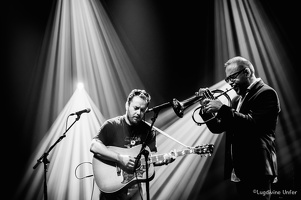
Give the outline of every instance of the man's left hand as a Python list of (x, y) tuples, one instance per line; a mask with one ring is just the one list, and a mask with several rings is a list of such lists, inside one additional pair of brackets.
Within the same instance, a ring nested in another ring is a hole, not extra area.
[(176, 158), (176, 150), (172, 150), (171, 152), (170, 150), (170, 153), (164, 155), (164, 162), (166, 165), (173, 162)]

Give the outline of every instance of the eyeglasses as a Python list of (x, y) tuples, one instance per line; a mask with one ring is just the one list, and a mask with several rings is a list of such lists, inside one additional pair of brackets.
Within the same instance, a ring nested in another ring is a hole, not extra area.
[(228, 84), (231, 80), (231, 82), (239, 76), (246, 68), (245, 68), (241, 70), (232, 74), (225, 78), (225, 80)]

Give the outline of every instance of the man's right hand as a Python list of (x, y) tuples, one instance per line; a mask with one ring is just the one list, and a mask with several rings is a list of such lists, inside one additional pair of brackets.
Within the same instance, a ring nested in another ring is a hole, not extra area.
[(135, 162), (136, 159), (133, 157), (128, 155), (118, 154), (118, 163), (124, 167), (126, 169), (130, 171), (133, 171), (134, 170)]

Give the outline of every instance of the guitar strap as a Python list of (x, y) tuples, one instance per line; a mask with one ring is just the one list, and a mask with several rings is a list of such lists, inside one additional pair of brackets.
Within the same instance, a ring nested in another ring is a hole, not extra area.
[[(187, 148), (193, 148), (191, 147), (186, 145), (174, 138), (158, 128), (154, 126), (153, 127), (154, 129), (165, 136), (181, 145)], [(144, 122), (150, 126), (151, 126), (151, 124), (145, 121)]]

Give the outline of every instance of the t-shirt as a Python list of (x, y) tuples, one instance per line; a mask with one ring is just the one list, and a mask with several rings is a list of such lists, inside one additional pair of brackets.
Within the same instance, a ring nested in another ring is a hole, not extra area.
[[(148, 147), (150, 148), (151, 152), (157, 152), (156, 143), (156, 131), (154, 130), (150, 131), (150, 126), (142, 121), (142, 122), (136, 125), (131, 125), (127, 124), (125, 120), (125, 116), (117, 116), (119, 117), (112, 118), (104, 122), (100, 129), (98, 133), (94, 138), (102, 141), (104, 145), (109, 146), (113, 146), (123, 148), (130, 148), (137, 145), (142, 144), (145, 140)], [(123, 189), (115, 193), (108, 194), (104, 193), (101, 194), (100, 199), (129, 199), (129, 192), (131, 197), (134, 193), (138, 193), (140, 192), (136, 184), (132, 187)]]
[(147, 139), (146, 143), (152, 152), (157, 152), (156, 143), (156, 131), (152, 130), (149, 134), (150, 126), (143, 122), (142, 122), (137, 125), (128, 125), (125, 120), (125, 116), (119, 116), (108, 120), (103, 124), (98, 134), (94, 137), (102, 141), (104, 145), (108, 146), (112, 146), (124, 148), (130, 148), (137, 145), (141, 144)]

